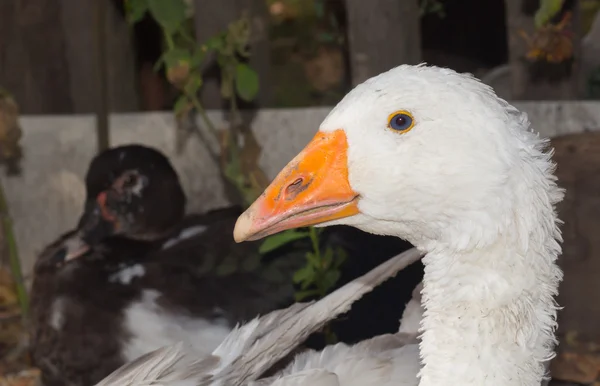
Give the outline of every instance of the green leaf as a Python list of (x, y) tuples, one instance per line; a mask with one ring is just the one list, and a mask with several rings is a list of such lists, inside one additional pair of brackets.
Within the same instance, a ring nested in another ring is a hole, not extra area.
[(334, 255), (333, 250), (330, 246), (325, 251), (322, 258), (322, 266), (324, 269), (328, 269), (332, 264)]
[(164, 62), (164, 57), (165, 53), (163, 53), (157, 60), (154, 65), (153, 70), (153, 71), (157, 72), (159, 71), (161, 67)]
[(311, 252), (307, 252), (306, 255), (306, 257), (309, 262), (312, 266), (319, 267), (320, 265), (320, 260), (318, 256), (315, 253)]
[(222, 48), (224, 44), (223, 39), (223, 34), (217, 34), (219, 35), (214, 36), (208, 40), (205, 44), (208, 50), (214, 50), (218, 51)]
[(328, 345), (332, 345), (337, 343), (338, 341), (337, 335), (332, 331), (327, 331), (327, 332), (325, 335), (326, 344)]
[(259, 248), (259, 253), (265, 254), (293, 241), (299, 240), (308, 236), (307, 232), (300, 232), (296, 230), (290, 230), (275, 234), (266, 238)]
[(536, 28), (539, 28), (543, 26), (547, 23), (561, 10), (564, 0), (540, 0), (540, 7), (535, 14), (534, 19)]
[(133, 25), (142, 19), (148, 9), (148, 4), (147, 0), (125, 0), (125, 8), (128, 22)]
[(318, 39), (323, 42), (330, 43), (334, 41), (335, 39), (334, 35), (330, 33), (325, 32), (318, 35)]
[(207, 49), (202, 47), (198, 47), (194, 52), (191, 59), (191, 66), (194, 67), (199, 67), (202, 63), (206, 57)]
[(337, 248), (336, 249), (336, 257), (335, 261), (334, 266), (335, 269), (339, 269), (342, 264), (346, 261), (347, 257), (347, 253), (343, 248), (339, 247)]
[(180, 48), (174, 48), (167, 51), (163, 54), (161, 58), (165, 63), (168, 67), (172, 67), (176, 66), (180, 64), (191, 64), (191, 56), (188, 50)]
[(238, 63), (236, 67), (236, 74), (235, 78), (236, 88), (237, 93), (240, 97), (246, 101), (252, 101), (256, 96), (259, 90), (259, 82), (257, 73), (246, 64), (242, 63)]
[(307, 290), (299, 291), (295, 293), (295, 299), (297, 302), (301, 301), (306, 298), (311, 296), (318, 295), (318, 290), (314, 289), (310, 289), (312, 290)]
[(174, 112), (176, 116), (179, 116), (184, 110), (188, 105), (189, 101), (186, 95), (183, 95), (179, 96), (174, 106)]
[(326, 273), (323, 280), (324, 284), (325, 290), (328, 290), (334, 286), (339, 279), (341, 275), (340, 271), (336, 270), (331, 270), (327, 272)]
[(297, 284), (299, 283), (308, 281), (310, 284), (313, 274), (314, 276), (314, 269), (310, 266), (306, 266), (296, 271), (293, 276), (293, 282)]
[(237, 270), (237, 263), (238, 263), (234, 257), (228, 256), (223, 261), (216, 269), (215, 273), (219, 276), (226, 276), (231, 274)]
[(242, 264), (242, 269), (248, 272), (254, 271), (256, 269), (260, 266), (261, 259), (262, 257), (261, 255), (257, 253), (253, 253), (243, 259)]
[(147, 0), (149, 10), (154, 18), (162, 27), (168, 35), (171, 35), (181, 27), (186, 18), (186, 6), (183, 0)]
[(325, 10), (324, 5), (322, 1), (317, 0), (317, 1), (314, 2), (314, 8), (317, 18), (323, 18), (325, 14)]
[(314, 275), (304, 280), (301, 284), (301, 289), (304, 290), (305, 290), (312, 285), (315, 284), (316, 278)]
[(184, 85), (184, 90), (187, 95), (195, 95), (198, 91), (202, 85), (203, 82), (201, 77), (196, 71), (189, 76), (185, 86)]

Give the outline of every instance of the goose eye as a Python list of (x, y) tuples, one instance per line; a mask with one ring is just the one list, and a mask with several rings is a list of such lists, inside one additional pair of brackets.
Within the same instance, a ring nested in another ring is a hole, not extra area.
[(408, 131), (413, 128), (414, 122), (413, 117), (407, 112), (402, 111), (400, 112), (396, 112), (390, 115), (388, 119), (388, 127), (393, 130), (399, 132), (404, 133)]

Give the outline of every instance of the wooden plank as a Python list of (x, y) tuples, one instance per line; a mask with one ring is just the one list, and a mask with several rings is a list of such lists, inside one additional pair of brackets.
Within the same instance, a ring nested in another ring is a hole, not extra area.
[(348, 33), (352, 79), (352, 84), (356, 85), (371, 77), (401, 64), (418, 64), (421, 60), (420, 15), (418, 1), (378, 0), (346, 0), (346, 6), (348, 18)]
[[(94, 72), (95, 67), (94, 14), (94, 0), (81, 0), (74, 2), (70, 0), (21, 0), (0, 2), (0, 85), (11, 91), (19, 103), (24, 114), (91, 113), (95, 111), (97, 88)], [(139, 105), (136, 89), (135, 67), (129, 29), (125, 21), (112, 6), (108, 6), (107, 37), (109, 57), (109, 86), (112, 111), (136, 111)]]
[[(563, 241), (563, 252), (558, 261), (565, 274), (557, 299), (559, 305), (565, 308), (559, 312), (559, 322), (558, 335), (564, 339), (570, 332), (576, 332), (581, 341), (600, 343), (600, 331), (598, 327), (600, 320), (600, 303), (594, 300), (593, 294), (600, 293), (600, 282), (597, 278), (600, 274), (600, 223), (598, 219), (600, 215), (600, 197), (598, 193), (600, 186), (600, 132), (590, 132), (553, 138), (552, 144), (556, 151), (554, 158), (558, 165), (557, 174), (560, 186), (566, 189), (565, 199), (558, 207), (560, 219), (565, 222), (562, 226)], [(563, 339), (561, 347), (568, 348)]]
[(73, 113), (74, 109), (73, 100), (70, 91), (70, 79), (66, 54), (65, 36), (61, 27), (62, 19), (62, 6), (51, 0), (22, 0), (18, 1), (0, 1), (0, 85), (10, 91), (18, 102), (23, 114)]
[[(96, 17), (96, 0), (79, 0), (75, 2), (68, 0), (60, 0), (62, 12), (62, 28), (65, 32), (66, 52), (68, 62), (70, 81), (70, 91), (76, 113), (93, 113), (97, 110), (98, 92), (98, 86), (96, 74), (97, 60), (97, 41), (95, 29)], [(108, 80), (109, 110), (115, 112), (138, 111), (140, 106), (140, 97), (137, 89), (134, 52), (131, 31), (124, 18), (117, 10), (112, 3), (105, 0), (106, 13), (106, 34), (104, 39), (106, 43)]]

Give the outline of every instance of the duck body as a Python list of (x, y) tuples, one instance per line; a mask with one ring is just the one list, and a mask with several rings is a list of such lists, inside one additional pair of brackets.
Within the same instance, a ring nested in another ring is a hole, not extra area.
[[(189, 342), (196, 355), (210, 354), (231, 331), (235, 325), (292, 302), (294, 290), (290, 275), (304, 263), (302, 254), (297, 258), (261, 260), (256, 243), (252, 245), (236, 245), (230, 236), (241, 209), (237, 207), (224, 208), (201, 214), (174, 216), (175, 221), (165, 221), (163, 216), (152, 212), (152, 207), (162, 207), (151, 201), (140, 203), (141, 213), (155, 219), (153, 223), (137, 217), (120, 227), (135, 230), (136, 238), (127, 233), (116, 234), (110, 230), (111, 224), (97, 216), (107, 208), (98, 208), (98, 202), (90, 200), (77, 228), (61, 236), (37, 257), (32, 291), (32, 358), (41, 371), (44, 385), (90, 385), (96, 383), (118, 367), (150, 351), (181, 341)], [(133, 205), (111, 203), (117, 214)], [(148, 173), (143, 175), (150, 180), (160, 177)], [(146, 157), (139, 157), (137, 162), (146, 161)], [(101, 237), (96, 235), (109, 232)]]
[[(373, 380), (366, 374), (358, 374), (358, 370), (367, 370), (372, 375), (376, 373), (378, 381), (389, 383), (394, 379), (390, 366), (390, 354), (409, 342), (415, 342), (415, 335), (401, 334), (387, 334), (350, 347), (343, 343), (326, 348), (323, 352), (311, 351), (305, 354), (299, 354), (291, 365), (291, 371), (285, 370), (271, 377), (264, 372), (290, 354), (295, 347), (330, 320), (346, 312), (355, 301), (378, 285), (421, 257), (422, 253), (413, 248), (388, 260), (364, 275), (348, 283), (316, 302), (306, 303), (296, 303), (285, 309), (276, 310), (236, 327), (211, 355), (198, 358), (184, 342), (159, 349), (123, 366), (102, 381), (96, 386), (139, 386), (152, 384), (174, 386), (277, 385), (281, 386), (302, 385), (337, 386), (339, 372), (349, 367), (342, 362), (331, 358), (332, 352), (338, 356), (348, 352), (347, 362), (359, 366), (353, 373), (357, 377), (356, 381)], [(322, 367), (326, 367), (338, 373), (333, 373)], [(374, 364), (375, 368), (370, 368), (370, 364)]]

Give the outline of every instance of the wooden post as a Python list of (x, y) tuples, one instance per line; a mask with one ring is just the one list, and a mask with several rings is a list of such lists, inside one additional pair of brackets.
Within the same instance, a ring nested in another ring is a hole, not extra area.
[[(97, 17), (97, 0), (58, 0), (62, 9), (62, 24), (59, 28), (64, 31), (67, 50), (66, 51), (71, 92), (75, 113), (97, 113), (97, 97), (99, 89), (96, 74), (97, 59), (96, 50), (98, 37), (95, 28)], [(108, 111), (115, 112), (137, 111), (140, 107), (140, 96), (137, 90), (137, 75), (135, 71), (135, 57), (131, 30), (126, 21), (119, 13), (112, 2), (105, 0), (104, 37), (106, 54), (106, 79), (108, 99)]]
[[(48, 114), (93, 113), (96, 107), (96, 95), (98, 88), (94, 74), (95, 63), (94, 0), (21, 0), (17, 1), (0, 1), (0, 85), (10, 91), (18, 102), (23, 114)], [(109, 26), (106, 30), (107, 49), (109, 54), (108, 87), (112, 102), (111, 111), (136, 111), (139, 105), (136, 89), (133, 50), (127, 24), (107, 2), (107, 22)]]
[(69, 113), (74, 112), (73, 100), (70, 91), (70, 83), (65, 38), (61, 27), (61, 17), (62, 5), (52, 0), (22, 0), (18, 1), (0, 1), (0, 85), (11, 92), (20, 106), (21, 113), (30, 114)]
[[(252, 28), (250, 65), (258, 72), (260, 83), (260, 90), (255, 103), (261, 107), (268, 106), (271, 101), (270, 72), (270, 55), (268, 37), (268, 28), (266, 4), (264, 0), (195, 0), (195, 23), (197, 40), (201, 43), (215, 35), (226, 30), (227, 26), (241, 16), (243, 11), (249, 12), (251, 19), (251, 28)], [(213, 61), (204, 67), (205, 81), (201, 95), (201, 100), (205, 107), (217, 109), (224, 107), (221, 95), (217, 64)]]
[(348, 17), (348, 34), (350, 53), (350, 62), (353, 86), (361, 83), (367, 79), (401, 64), (418, 64), (421, 60), (420, 13), (417, 0), (346, 0), (346, 6)]
[(519, 35), (519, 31), (523, 31), (531, 36), (535, 29), (533, 15), (525, 14), (523, 4), (526, 0), (505, 0), (506, 10), (506, 19), (509, 48), (509, 61), (511, 76), (511, 98), (517, 100), (547, 100), (578, 99), (581, 90), (580, 69), (579, 61), (581, 60), (580, 39), (578, 28), (579, 11), (578, 2), (576, 2), (572, 23), (575, 34), (574, 41), (574, 50), (575, 60), (570, 75), (559, 80), (533, 80), (530, 71), (530, 65), (525, 59), (528, 49), (525, 39)]
[(95, 36), (96, 72), (97, 85), (96, 116), (97, 150), (101, 152), (109, 148), (110, 137), (109, 134), (109, 123), (108, 118), (109, 112), (108, 107), (109, 103), (108, 88), (107, 63), (106, 18), (106, 9), (109, 4), (106, 0), (95, 0), (96, 9), (95, 16), (95, 29), (96, 33)]

